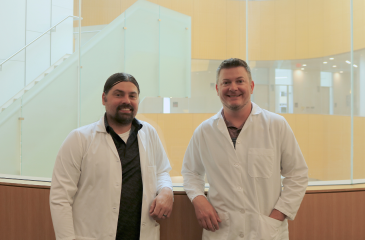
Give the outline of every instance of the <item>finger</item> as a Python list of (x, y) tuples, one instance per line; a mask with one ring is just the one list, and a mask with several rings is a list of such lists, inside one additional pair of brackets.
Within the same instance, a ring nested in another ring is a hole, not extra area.
[(161, 208), (160, 207), (160, 211), (158, 213), (158, 218), (163, 219), (165, 219), (163, 217), (165, 216), (163, 216), (165, 211)]
[(199, 223), (202, 228), (206, 230), (207, 230), (207, 226), (205, 220), (200, 220)]
[(156, 199), (154, 199), (150, 207), (150, 212), (149, 210), (150, 215), (154, 210), (156, 205)]
[(211, 221), (213, 225), (213, 227), (216, 229), (214, 230), (219, 230), (219, 225), (217, 219), (217, 217), (216, 216), (212, 216)]
[(166, 214), (168, 219), (169, 218), (170, 218), (172, 211), (170, 211)]
[(221, 223), (222, 221), (219, 216), (217, 212), (216, 213), (215, 215), (218, 222)]
[(214, 232), (215, 230), (211, 222), (210, 218), (209, 218), (205, 220), (206, 222), (207, 227), (210, 231)]

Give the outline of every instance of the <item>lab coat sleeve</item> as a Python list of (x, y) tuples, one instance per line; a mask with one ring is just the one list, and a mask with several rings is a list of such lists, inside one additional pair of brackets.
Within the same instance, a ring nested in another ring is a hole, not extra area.
[(186, 192), (190, 200), (193, 201), (194, 198), (201, 195), (205, 197), (204, 191), (205, 187), (205, 182), (204, 178), (205, 174), (205, 168), (202, 162), (200, 151), (199, 142), (200, 137), (199, 128), (194, 132), (194, 134), (190, 141), (185, 154), (182, 167), (182, 171), (181, 171), (184, 181), (183, 187)]
[(275, 206), (275, 208), (286, 215), (289, 220), (294, 220), (303, 198), (305, 194), (306, 188), (308, 184), (308, 168), (305, 161), (298, 144), (290, 127), (287, 122), (283, 120), (279, 141), (281, 141), (281, 175), (284, 177), (283, 182), (283, 190), (280, 197)]
[(169, 172), (171, 169), (171, 167), (165, 151), (158, 135), (155, 129), (153, 129), (153, 137), (155, 145), (155, 151), (156, 157), (155, 155), (156, 163), (156, 169), (157, 189), (157, 194), (159, 193), (162, 188), (167, 187), (171, 189), (173, 191), (171, 178), (169, 174)]
[(80, 169), (81, 161), (83, 154), (83, 148), (80, 139), (79, 133), (75, 130), (70, 133), (62, 145), (58, 153), (55, 164), (52, 179), (50, 194), (50, 207), (53, 224), (56, 237), (57, 240), (70, 240), (75, 239), (75, 235), (73, 222), (72, 203), (73, 205), (74, 196), (77, 191), (78, 187), (77, 187), (81, 171)]

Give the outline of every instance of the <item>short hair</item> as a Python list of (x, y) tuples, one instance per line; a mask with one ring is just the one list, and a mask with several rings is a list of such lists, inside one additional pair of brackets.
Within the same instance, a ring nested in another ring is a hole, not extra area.
[(110, 76), (106, 81), (104, 87), (104, 93), (107, 94), (108, 94), (109, 90), (115, 85), (121, 82), (130, 82), (134, 84), (137, 88), (138, 92), (139, 95), (140, 93), (139, 85), (138, 82), (136, 80), (131, 74), (120, 72), (121, 73), (116, 73)]
[(216, 83), (218, 85), (219, 75), (222, 69), (227, 69), (237, 67), (244, 67), (247, 72), (249, 77), (249, 81), (252, 81), (251, 72), (250, 68), (247, 63), (243, 60), (238, 58), (231, 58), (223, 61), (219, 66), (217, 70)]

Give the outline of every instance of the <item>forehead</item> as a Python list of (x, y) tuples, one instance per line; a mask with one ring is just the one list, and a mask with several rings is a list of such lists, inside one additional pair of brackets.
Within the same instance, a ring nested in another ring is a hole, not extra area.
[(138, 93), (138, 90), (136, 86), (131, 82), (120, 82), (112, 87), (109, 92), (113, 92), (119, 90), (117, 91), (122, 91), (126, 93), (134, 93), (132, 92)]
[(231, 79), (231, 78), (235, 79), (239, 77), (248, 78), (248, 74), (245, 68), (240, 66), (238, 67), (227, 68), (221, 69), (219, 76), (219, 79)]

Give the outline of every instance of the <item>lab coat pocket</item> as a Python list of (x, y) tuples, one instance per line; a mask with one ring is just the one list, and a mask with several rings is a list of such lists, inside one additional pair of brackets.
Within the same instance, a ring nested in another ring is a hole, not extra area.
[(260, 232), (260, 240), (276, 240), (279, 234), (279, 232), (280, 228), (283, 223), (283, 222), (264, 215), (260, 215), (260, 228), (259, 226)]
[(157, 187), (156, 170), (156, 166), (148, 166), (148, 184), (150, 192), (154, 194), (155, 196), (156, 194)]
[(248, 152), (248, 172), (251, 177), (253, 177), (270, 178), (272, 174), (274, 162), (274, 150), (272, 149), (254, 148), (250, 148)]
[(223, 222), (219, 223), (219, 230), (217, 230), (214, 232), (208, 231), (204, 229), (203, 230), (203, 235), (202, 240), (224, 240), (228, 239), (228, 237), (230, 229), (230, 221), (229, 216), (227, 212), (219, 212), (218, 215), (222, 221)]

